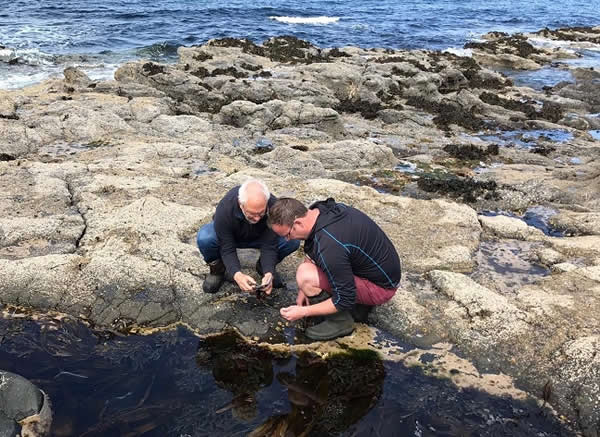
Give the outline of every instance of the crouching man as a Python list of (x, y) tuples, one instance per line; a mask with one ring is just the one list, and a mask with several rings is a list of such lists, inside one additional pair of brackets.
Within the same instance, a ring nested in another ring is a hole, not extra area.
[(241, 290), (249, 292), (255, 289), (256, 281), (250, 276), (243, 273), (237, 253), (236, 248), (255, 248), (260, 250), (260, 257), (257, 262), (256, 269), (262, 279), (261, 285), (265, 285), (265, 293), (270, 294), (273, 288), (279, 288), (285, 286), (276, 270), (275, 266), (291, 253), (298, 249), (299, 241), (286, 239), (278, 236), (266, 226), (266, 211), (277, 199), (271, 195), (265, 183), (257, 179), (252, 179), (231, 189), (218, 204), (212, 222), (201, 227), (197, 234), (197, 245), (205, 261), (209, 266), (210, 272), (203, 284), (203, 290), (208, 293), (216, 293), (226, 277), (237, 284)]
[[(383, 304), (393, 297), (401, 279), (401, 263), (395, 247), (380, 227), (370, 218), (359, 210), (336, 202), (332, 198), (312, 204), (308, 210), (299, 200), (291, 198), (280, 198), (269, 209), (268, 224), (275, 233), (289, 240), (305, 240), (304, 249), (307, 259), (298, 267), (296, 275), (298, 290), (296, 304), (279, 310), (282, 316), (290, 322), (301, 318), (323, 315), (326, 320), (305, 330), (308, 337), (315, 340), (327, 340), (350, 334), (355, 326), (351, 311), (358, 312), (363, 320), (373, 306)], [(320, 294), (323, 289), (332, 297), (311, 306), (308, 298)]]

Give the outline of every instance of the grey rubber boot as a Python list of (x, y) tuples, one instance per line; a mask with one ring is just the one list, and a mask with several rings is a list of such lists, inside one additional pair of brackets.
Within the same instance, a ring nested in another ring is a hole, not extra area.
[(208, 264), (210, 271), (203, 283), (203, 291), (207, 293), (216, 293), (220, 288), (224, 280), (225, 272), (225, 267), (221, 259), (216, 260), (209, 263)]
[[(273, 273), (273, 288), (283, 288), (287, 285), (286, 284), (281, 278), (278, 272), (275, 270)], [(255, 268), (257, 272), (260, 276), (264, 276), (262, 270), (261, 264), (260, 263), (260, 259), (259, 259), (256, 264)]]
[(306, 329), (305, 333), (308, 338), (321, 341), (326, 340), (330, 340), (342, 336), (348, 335), (352, 333), (354, 328), (354, 320), (348, 311), (342, 311), (325, 316), (325, 320), (319, 324)]
[(357, 303), (350, 312), (355, 322), (364, 323), (368, 323), (368, 317), (373, 308), (374, 307), (370, 305), (360, 304)]

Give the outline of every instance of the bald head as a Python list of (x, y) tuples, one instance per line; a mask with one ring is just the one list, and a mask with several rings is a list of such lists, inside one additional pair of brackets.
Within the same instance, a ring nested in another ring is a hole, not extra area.
[(268, 189), (265, 183), (257, 179), (251, 179), (241, 184), (238, 194), (238, 201), (243, 214), (250, 223), (257, 223), (265, 215), (270, 194)]

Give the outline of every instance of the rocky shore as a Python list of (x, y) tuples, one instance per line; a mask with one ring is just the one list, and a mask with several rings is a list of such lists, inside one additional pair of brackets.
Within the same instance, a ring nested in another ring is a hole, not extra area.
[[(481, 372), (504, 374), (522, 389), (548, 403), (583, 436), (600, 434), (600, 140), (600, 71), (570, 65), (582, 49), (600, 50), (600, 28), (572, 28), (517, 35), (490, 33), (484, 42), (467, 44), (468, 58), (449, 53), (348, 47), (323, 49), (291, 37), (274, 38), (259, 45), (247, 40), (224, 39), (179, 49), (179, 62), (171, 65), (142, 61), (124, 64), (110, 81), (91, 81), (83, 72), (69, 67), (61, 78), (17, 91), (0, 91), (0, 303), (62, 312), (120, 332), (163, 327), (182, 321), (201, 334), (217, 333), (232, 325), (250, 340), (286, 348), (277, 309), (295, 298), (294, 271), (302, 255), (288, 257), (281, 269), (289, 288), (263, 303), (228, 286), (217, 296), (202, 294), (202, 282), (208, 270), (194, 244), (195, 230), (210, 220), (217, 202), (227, 190), (251, 176), (264, 179), (276, 195), (291, 195), (307, 202), (331, 196), (367, 212), (384, 228), (400, 252), (405, 272), (401, 288), (393, 300), (377, 310), (372, 319), (377, 328), (428, 350), (442, 344), (452, 344)], [(569, 70), (574, 80), (538, 89), (515, 85), (509, 72), (542, 68)], [(243, 265), (254, 266), (255, 252), (242, 252)], [(439, 347), (438, 361), (447, 359), (448, 348)]]

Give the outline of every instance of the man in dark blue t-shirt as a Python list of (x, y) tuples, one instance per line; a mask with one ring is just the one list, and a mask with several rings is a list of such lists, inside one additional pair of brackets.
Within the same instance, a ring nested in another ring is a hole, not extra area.
[(212, 222), (201, 227), (197, 234), (197, 245), (205, 261), (209, 266), (210, 272), (203, 284), (203, 290), (208, 293), (216, 293), (222, 284), (225, 276), (236, 283), (243, 291), (250, 292), (256, 288), (256, 281), (250, 276), (243, 273), (237, 253), (236, 248), (255, 248), (260, 250), (260, 257), (255, 268), (262, 277), (261, 285), (265, 285), (265, 293), (270, 294), (273, 287), (278, 288), (285, 286), (274, 267), (288, 255), (298, 249), (300, 241), (294, 240), (289, 241), (275, 234), (266, 224), (266, 211), (277, 199), (271, 195), (265, 183), (257, 179), (252, 179), (230, 190), (218, 204)]

